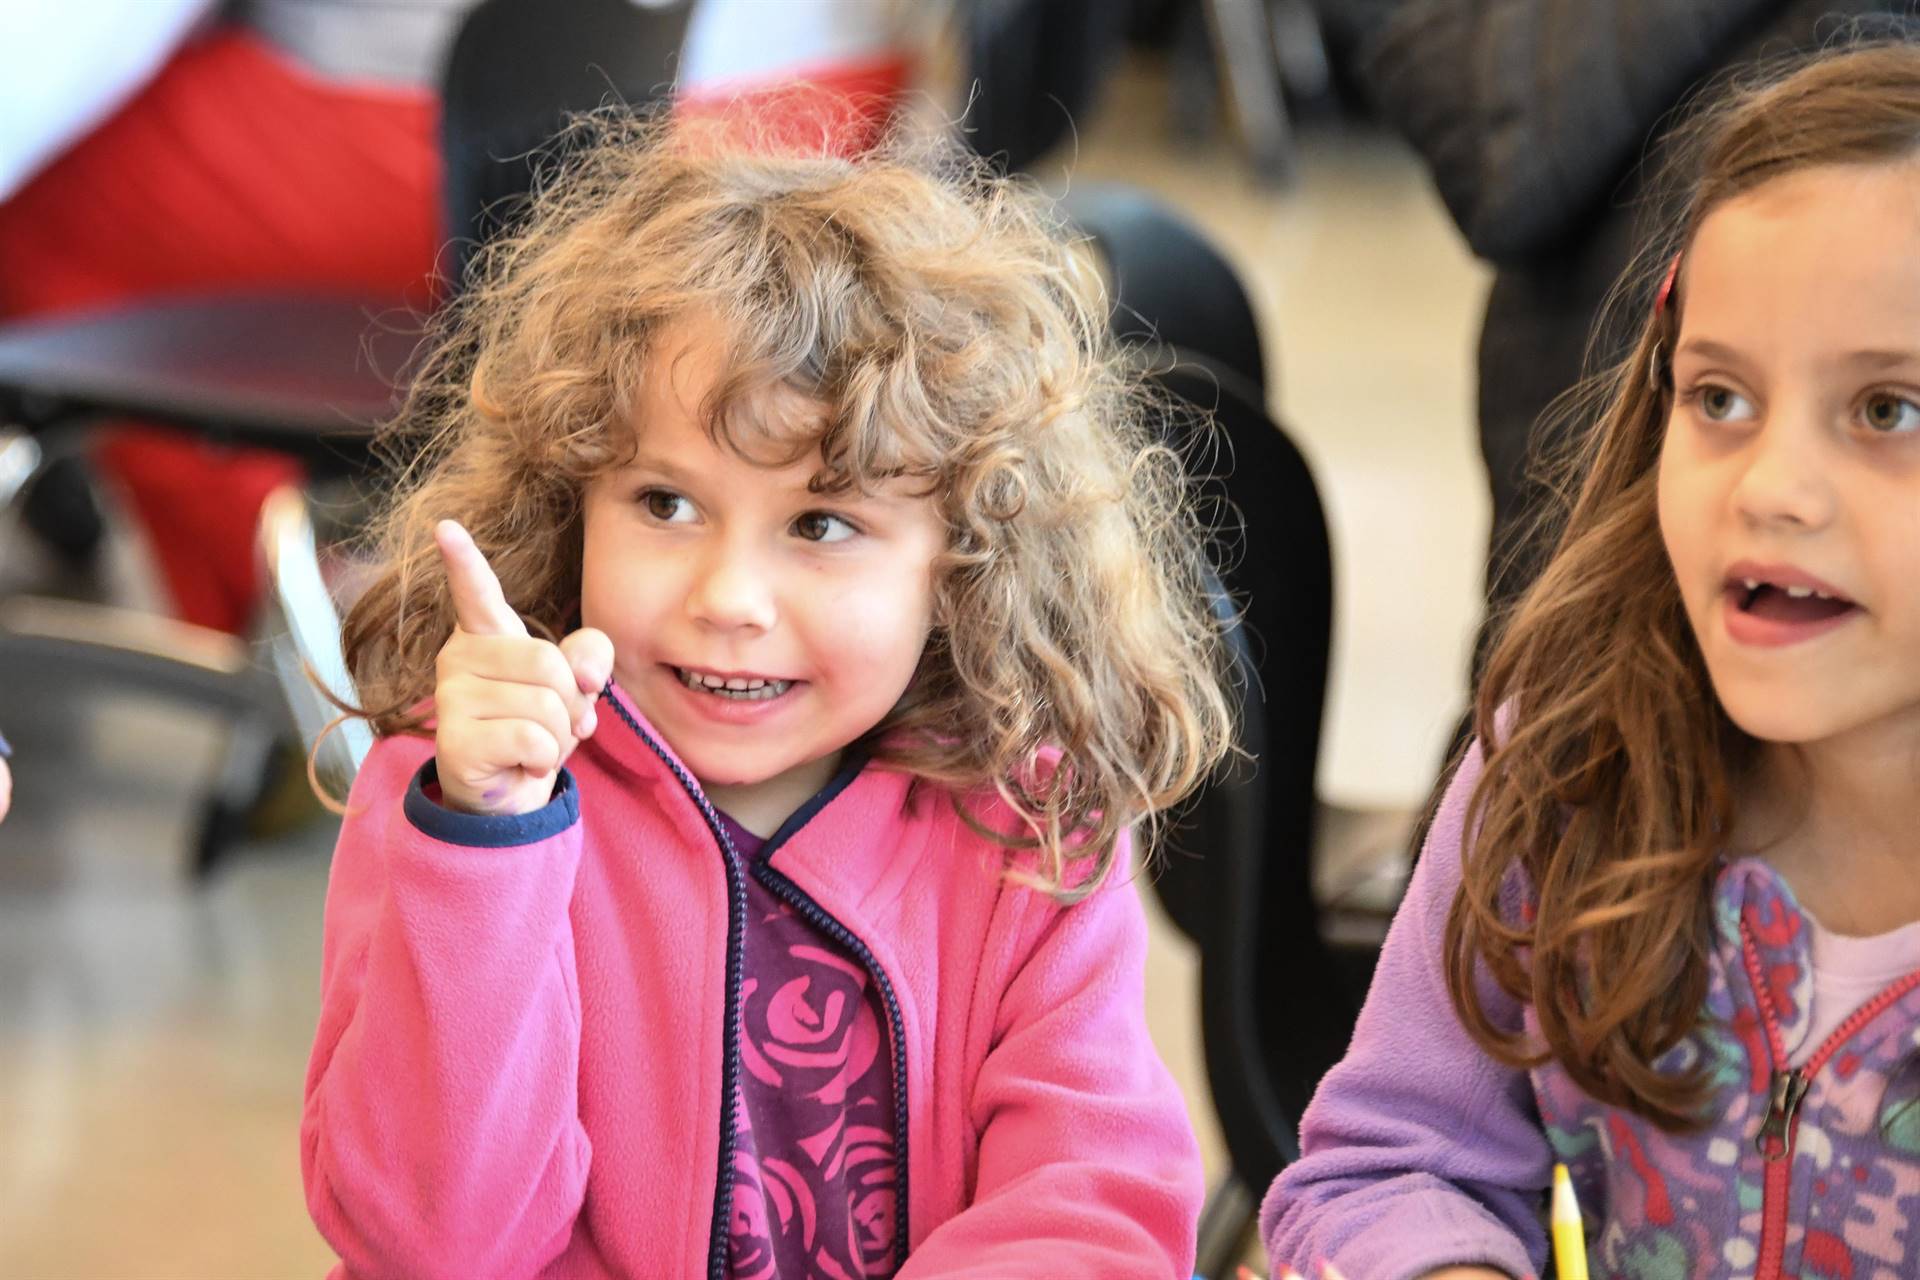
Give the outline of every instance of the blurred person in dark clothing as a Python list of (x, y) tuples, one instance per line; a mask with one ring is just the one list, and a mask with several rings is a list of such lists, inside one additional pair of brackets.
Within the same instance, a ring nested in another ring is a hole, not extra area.
[[(1475, 682), (1501, 612), (1530, 586), (1550, 549), (1550, 532), (1536, 526), (1551, 511), (1552, 495), (1529, 471), (1532, 460), (1565, 445), (1574, 422), (1546, 411), (1590, 369), (1604, 368), (1623, 354), (1625, 335), (1597, 325), (1610, 289), (1635, 253), (1637, 215), (1659, 171), (1656, 141), (1694, 89), (1747, 63), (1818, 47), (1858, 19), (1910, 10), (1898, 0), (1322, 0), (1329, 32), (1359, 84), (1388, 123), (1410, 140), (1427, 164), (1447, 209), (1476, 254), (1496, 267), (1478, 346), (1478, 430), (1493, 503), (1486, 581), (1487, 614), (1474, 650)], [(1628, 300), (1623, 312), (1639, 318), (1643, 300)]]

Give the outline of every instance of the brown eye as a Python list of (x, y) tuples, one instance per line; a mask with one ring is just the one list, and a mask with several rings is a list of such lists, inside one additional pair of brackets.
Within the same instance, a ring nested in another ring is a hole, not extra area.
[(1755, 416), (1755, 408), (1746, 397), (1724, 385), (1709, 383), (1698, 383), (1688, 389), (1683, 398), (1699, 416), (1707, 421), (1721, 424), (1748, 420)]
[(1888, 392), (1878, 392), (1869, 396), (1862, 405), (1862, 417), (1866, 426), (1875, 433), (1888, 434), (1911, 432), (1920, 426), (1920, 405), (1904, 397)]
[(1711, 387), (1704, 390), (1701, 397), (1702, 410), (1708, 417), (1718, 421), (1726, 420), (1735, 412), (1739, 399), (1736, 394), (1723, 387)]
[(828, 543), (843, 541), (857, 532), (846, 520), (827, 512), (812, 511), (804, 513), (796, 518), (792, 525), (793, 532), (805, 541)]
[(689, 504), (683, 497), (669, 490), (653, 488), (643, 491), (639, 496), (641, 504), (650, 516), (662, 522), (673, 522)]

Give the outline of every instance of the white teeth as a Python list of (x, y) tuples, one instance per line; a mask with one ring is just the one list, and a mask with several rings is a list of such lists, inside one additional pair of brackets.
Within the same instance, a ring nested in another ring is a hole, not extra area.
[(767, 683), (764, 679), (735, 677), (729, 678), (706, 674), (694, 674), (692, 678), (710, 688), (724, 688), (738, 691), (762, 687)]
[(740, 700), (764, 700), (779, 696), (790, 687), (791, 681), (771, 681), (758, 677), (724, 677), (676, 668), (676, 673), (683, 683), (690, 688)]
[(1771, 586), (1778, 590), (1784, 591), (1787, 596), (1794, 599), (1805, 599), (1810, 597), (1828, 600), (1836, 599), (1836, 597), (1813, 588), (1802, 586), (1788, 586), (1782, 587), (1769, 583), (1764, 584), (1759, 580), (1751, 578), (1742, 578), (1741, 583), (1748, 592), (1756, 591), (1763, 585)]

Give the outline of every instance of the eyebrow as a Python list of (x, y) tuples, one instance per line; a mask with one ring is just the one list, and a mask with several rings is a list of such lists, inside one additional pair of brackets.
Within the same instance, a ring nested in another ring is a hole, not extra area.
[(1743, 358), (1739, 352), (1733, 348), (1708, 339), (1693, 338), (1679, 344), (1675, 352), (1676, 357), (1689, 354), (1724, 363), (1739, 363)]
[[(639, 452), (618, 473), (628, 477), (642, 472), (655, 475), (678, 487), (694, 488), (702, 478), (695, 473), (666, 459)], [(889, 493), (879, 490), (869, 493), (851, 490), (843, 494), (823, 495), (843, 504), (868, 503), (892, 507), (926, 495)], [(897, 476), (882, 477), (883, 482), (907, 477), (904, 472)]]
[(641, 453), (632, 457), (620, 471), (626, 473), (645, 472), (655, 474), (676, 484), (685, 485), (691, 484), (696, 478), (692, 473), (665, 459)]
[[(1846, 366), (1874, 371), (1898, 368), (1920, 364), (1920, 351), (1889, 349), (1863, 349), (1845, 354), (1836, 362)], [(1744, 363), (1745, 357), (1734, 348), (1710, 339), (1696, 338), (1680, 344), (1675, 355), (1690, 354), (1727, 364)]]
[(1897, 368), (1920, 363), (1920, 352), (1885, 349), (1871, 349), (1853, 352), (1843, 358), (1843, 363), (1857, 367), (1877, 370)]

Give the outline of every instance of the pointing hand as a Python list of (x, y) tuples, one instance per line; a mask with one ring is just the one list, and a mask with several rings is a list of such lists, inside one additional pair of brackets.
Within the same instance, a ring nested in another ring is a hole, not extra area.
[(583, 627), (557, 644), (530, 636), (521, 618), (511, 608), (489, 563), (460, 523), (444, 519), (434, 530), (456, 614), (456, 628), (437, 656), (435, 698), (437, 767), (443, 802), (450, 808), (472, 813), (517, 815), (534, 811), (550, 802), (559, 769), (597, 725), (596, 700), (612, 671), (613, 647), (605, 632)]

